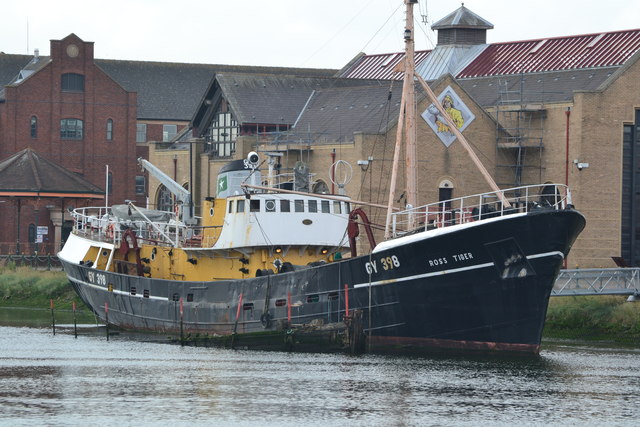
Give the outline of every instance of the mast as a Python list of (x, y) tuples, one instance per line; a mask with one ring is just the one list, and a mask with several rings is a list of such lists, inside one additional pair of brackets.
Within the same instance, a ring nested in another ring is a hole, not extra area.
[[(412, 207), (417, 207), (417, 144), (416, 125), (415, 121), (417, 108), (415, 100), (415, 88), (414, 84), (415, 68), (415, 53), (413, 33), (413, 6), (419, 0), (404, 0), (406, 8), (406, 21), (404, 34), (405, 48), (403, 89), (398, 123), (391, 178), (385, 228), (385, 239), (390, 238), (390, 226), (393, 200), (395, 199), (395, 185), (397, 181), (398, 165), (403, 133), (405, 138), (405, 166), (406, 173), (405, 177), (406, 203)], [(413, 228), (415, 220), (411, 214), (409, 227)]]
[[(419, 0), (404, 0), (406, 8), (406, 22), (404, 34), (405, 46), (405, 57), (403, 67), (404, 74), (402, 98), (400, 104), (400, 113), (397, 127), (396, 142), (393, 162), (385, 228), (385, 239), (390, 238), (392, 207), (395, 196), (395, 186), (397, 181), (398, 165), (403, 133), (404, 128), (405, 144), (405, 154), (406, 176), (405, 184), (407, 210), (417, 207), (417, 134), (416, 117), (417, 106), (415, 100), (415, 83), (416, 77), (433, 103), (447, 122), (451, 130), (461, 143), (491, 188), (497, 193), (505, 207), (509, 209), (511, 205), (470, 146), (466, 139), (458, 129), (444, 109), (433, 92), (421, 76), (415, 74), (415, 56), (413, 32), (413, 6)], [(415, 229), (415, 217), (410, 210), (408, 220), (408, 229)]]

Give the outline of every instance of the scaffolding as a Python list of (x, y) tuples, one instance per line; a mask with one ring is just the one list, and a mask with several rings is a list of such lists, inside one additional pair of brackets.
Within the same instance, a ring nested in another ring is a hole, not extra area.
[(507, 80), (498, 80), (498, 89), (499, 93), (495, 110), (496, 126), (496, 140), (498, 176), (505, 182), (499, 182), (499, 186), (516, 187), (529, 184), (542, 182), (543, 172), (543, 164), (542, 160), (544, 123), (546, 118), (546, 110), (542, 101), (534, 102), (524, 97), (524, 76), (520, 76), (520, 81), (510, 87)]

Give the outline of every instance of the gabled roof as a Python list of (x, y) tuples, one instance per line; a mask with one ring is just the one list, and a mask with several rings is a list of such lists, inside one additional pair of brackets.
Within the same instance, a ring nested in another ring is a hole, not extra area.
[(105, 194), (103, 190), (57, 164), (39, 155), (31, 149), (27, 148), (0, 162), (0, 196), (49, 197), (90, 198), (103, 199)]
[(331, 85), (330, 79), (281, 75), (226, 73), (216, 74), (216, 79), (227, 101), (233, 110), (236, 120), (241, 124), (252, 123), (285, 124), (292, 125), (313, 91)]
[(377, 134), (386, 132), (397, 120), (402, 89), (402, 85), (396, 84), (392, 91), (390, 82), (368, 81), (363, 85), (351, 85), (343, 78), (339, 84), (329, 88), (320, 89), (315, 92), (302, 112), (294, 130), (297, 136), (310, 143), (315, 144), (326, 142), (352, 142), (355, 131), (369, 134)]
[[(189, 121), (209, 84), (217, 72), (258, 72), (268, 74), (285, 74), (303, 76), (328, 77), (335, 75), (338, 70), (328, 69), (241, 66), (217, 64), (197, 64), (139, 61), (94, 59), (95, 64), (128, 91), (137, 92), (137, 118), (141, 120), (174, 120)], [(23, 69), (31, 72), (33, 56), (27, 55), (17, 55), (0, 53), (0, 93), (6, 85), (14, 82)], [(49, 57), (41, 56), (38, 64), (48, 63)]]
[(280, 124), (290, 126), (295, 124), (300, 113), (316, 91), (333, 87), (356, 86), (369, 85), (370, 81), (350, 79), (339, 79), (331, 77), (310, 77), (295, 75), (284, 75), (253, 73), (218, 73), (210, 85), (192, 119), (192, 127), (197, 128), (200, 136), (205, 129), (213, 119), (223, 99), (227, 102), (228, 107), (239, 125), (263, 124), (276, 125)]
[(277, 67), (259, 67), (205, 64), (194, 64), (109, 60), (99, 60), (95, 63), (106, 72), (126, 89), (138, 93), (138, 119), (165, 120), (190, 120), (208, 85), (216, 74), (222, 72), (260, 72), (278, 74), (289, 74), (323, 76), (332, 76), (337, 70), (305, 69), (297, 69)]

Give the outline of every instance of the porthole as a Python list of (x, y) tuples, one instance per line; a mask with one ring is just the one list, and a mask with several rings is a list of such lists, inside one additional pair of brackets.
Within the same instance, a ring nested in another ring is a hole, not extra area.
[(210, 208), (209, 213), (212, 218), (214, 215), (214, 208), (212, 208), (214, 207)]

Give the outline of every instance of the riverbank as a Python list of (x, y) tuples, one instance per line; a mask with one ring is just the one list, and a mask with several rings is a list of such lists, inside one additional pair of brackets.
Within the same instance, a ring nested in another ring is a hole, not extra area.
[[(640, 343), (640, 302), (626, 302), (626, 296), (576, 296), (572, 297), (551, 297), (543, 337), (548, 338), (578, 339), (585, 340), (605, 340), (623, 343), (635, 344)], [(71, 287), (64, 272), (56, 271), (40, 271), (8, 264), (0, 267), (0, 308), (3, 308), (0, 317), (0, 323), (24, 324), (31, 325), (30, 318), (39, 324), (46, 321), (50, 307), (50, 301), (53, 300), (57, 316), (70, 316), (72, 304), (76, 302), (77, 314), (84, 320), (95, 321), (92, 313), (81, 301)], [(35, 311), (25, 311), (25, 309), (43, 310), (42, 316), (34, 316)]]

